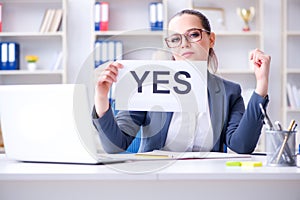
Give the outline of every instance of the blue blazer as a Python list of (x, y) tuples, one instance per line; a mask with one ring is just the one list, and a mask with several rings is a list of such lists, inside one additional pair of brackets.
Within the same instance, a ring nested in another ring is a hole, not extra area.
[[(249, 153), (253, 152), (257, 144), (263, 124), (263, 117), (259, 105), (261, 102), (265, 109), (269, 101), (267, 97), (264, 98), (254, 92), (253, 93), (245, 110), (244, 102), (241, 93), (240, 85), (223, 79), (208, 72), (207, 79), (209, 104), (211, 121), (213, 130), (213, 138), (214, 146), (212, 151), (223, 152), (223, 144), (226, 144), (229, 148), (237, 153)], [(173, 113), (171, 112), (158, 112), (136, 111), (120, 111), (116, 117), (114, 117), (111, 107), (101, 118), (98, 118), (94, 108), (92, 113), (93, 119), (93, 123), (98, 131), (104, 150), (110, 153), (118, 153), (126, 150), (133, 140), (142, 126), (141, 144), (138, 152), (144, 152), (162, 149), (165, 144), (169, 127)]]

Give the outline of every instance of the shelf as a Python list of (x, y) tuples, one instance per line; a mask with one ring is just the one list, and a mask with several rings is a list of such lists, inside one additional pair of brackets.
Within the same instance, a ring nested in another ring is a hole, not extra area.
[(291, 69), (287, 68), (287, 69), (286, 73), (291, 74), (300, 74), (300, 69), (295, 69), (297, 68)]
[(113, 36), (117, 35), (122, 36), (163, 36), (164, 34), (164, 32), (163, 31), (159, 31), (141, 30), (135, 30), (131, 31), (127, 30), (118, 30), (120, 31), (114, 30), (116, 31), (95, 31), (95, 36)]
[(10, 3), (11, 4), (20, 4), (27, 3), (31, 4), (32, 3), (42, 3), (40, 4), (47, 3), (59, 3), (62, 1), (60, 0), (38, 0), (40, 1), (32, 0), (2, 0), (1, 2), (6, 4)]
[(300, 108), (289, 108), (289, 106), (286, 110), (287, 112), (292, 113), (300, 113)]
[(300, 31), (287, 31), (286, 34), (288, 36), (300, 36)]
[[(299, 18), (299, 10), (300, 2), (297, 0), (281, 0), (283, 17), (282, 26), (283, 46), (282, 50), (283, 60), (282, 66), (283, 72), (282, 77), (283, 81), (282, 86), (282, 93), (283, 121), (287, 126), (291, 119), (297, 119), (300, 113), (300, 109), (295, 105), (291, 106), (293, 107), (288, 106), (288, 102), (292, 102), (296, 101), (300, 97), (297, 91), (300, 87), (299, 77), (300, 73), (299, 58), (298, 54), (299, 50), (300, 39), (299, 20), (295, 20)], [(287, 88), (290, 84), (291, 89)], [(294, 101), (289, 99), (288, 98), (294, 99)]]
[[(3, 21), (2, 32), (0, 32), (0, 40), (3, 42), (15, 42), (20, 45), (19, 60), (19, 70), (0, 70), (0, 84), (28, 84), (51, 83), (67, 83), (67, 35), (66, 31), (67, 27), (67, 0), (5, 0), (1, 1), (3, 5), (2, 16)], [(62, 9), (63, 11), (62, 19), (59, 31), (53, 32), (39, 32), (40, 28), (43, 23), (44, 17), (48, 9)], [(34, 71), (27, 70), (27, 63), (25, 59), (25, 55), (37, 55), (39, 58), (37, 63), (38, 65), (38, 69)], [(60, 69), (58, 70), (52, 70), (54, 67)], [(59, 61), (59, 67), (56, 66)]]
[(33, 71), (25, 70), (0, 70), (0, 75), (42, 75), (47, 74), (51, 75), (51, 74), (55, 75), (59, 74), (63, 74), (63, 70), (53, 70), (55, 71), (47, 70), (37, 70)]
[(246, 36), (244, 37), (249, 36), (261, 36), (262, 34), (262, 32), (256, 31), (243, 32), (241, 31), (216, 31), (215, 34), (216, 32), (216, 36)]

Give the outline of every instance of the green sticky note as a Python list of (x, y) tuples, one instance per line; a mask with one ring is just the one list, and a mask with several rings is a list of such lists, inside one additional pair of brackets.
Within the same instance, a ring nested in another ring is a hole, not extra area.
[(237, 161), (227, 161), (226, 164), (226, 166), (241, 166), (241, 162)]

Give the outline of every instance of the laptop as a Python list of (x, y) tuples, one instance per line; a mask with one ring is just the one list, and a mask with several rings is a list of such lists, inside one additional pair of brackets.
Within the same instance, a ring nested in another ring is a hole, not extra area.
[(100, 157), (97, 153), (97, 142), (96, 137), (98, 137), (92, 124), (91, 113), (91, 108), (89, 105), (86, 85), (81, 84), (50, 84), (46, 85), (10, 85), (0, 86), (0, 108), (1, 124), (6, 156), (10, 159), (21, 161), (36, 162), (70, 163), (93, 164), (105, 164), (125, 161), (126, 160), (105, 156)]

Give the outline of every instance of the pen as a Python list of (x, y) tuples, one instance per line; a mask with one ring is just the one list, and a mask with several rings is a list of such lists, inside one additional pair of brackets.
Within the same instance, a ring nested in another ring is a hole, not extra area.
[(277, 130), (282, 131), (282, 127), (279, 121), (275, 121), (275, 124), (277, 128)]
[(269, 130), (272, 130), (273, 129), (273, 125), (269, 117), (263, 107), (261, 103), (259, 103), (260, 108), (262, 113), (264, 117), (264, 121), (266, 125), (267, 125)]

